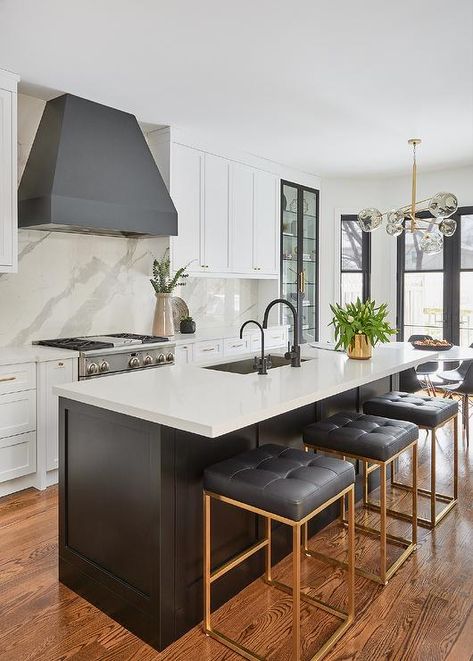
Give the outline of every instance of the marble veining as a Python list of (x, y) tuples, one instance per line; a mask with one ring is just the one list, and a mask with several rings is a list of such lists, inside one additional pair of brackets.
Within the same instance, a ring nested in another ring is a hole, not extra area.
[[(162, 255), (167, 245), (167, 238), (132, 239), (28, 230), (19, 230), (19, 269), (17, 274), (0, 274), (0, 346), (20, 346), (39, 339), (124, 331), (143, 333), (151, 333), (155, 299), (149, 280), (153, 258)], [(176, 293), (184, 298), (200, 329), (217, 326), (236, 326), (255, 312), (257, 297), (257, 281), (239, 279), (189, 278), (186, 286)]]

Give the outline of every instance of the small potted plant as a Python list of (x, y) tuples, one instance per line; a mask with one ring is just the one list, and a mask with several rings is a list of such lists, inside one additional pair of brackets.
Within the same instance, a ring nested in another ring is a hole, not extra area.
[(396, 329), (391, 328), (387, 320), (387, 305), (383, 304), (377, 307), (375, 301), (369, 299), (364, 303), (358, 297), (355, 303), (349, 303), (343, 307), (338, 304), (330, 305), (333, 315), (332, 324), (335, 330), (336, 349), (344, 348), (350, 358), (364, 360), (372, 357), (372, 349), (376, 344), (389, 342), (390, 336), (396, 333)]
[(191, 316), (183, 316), (180, 321), (180, 333), (185, 334), (190, 334), (195, 333), (196, 329), (196, 324)]
[(186, 284), (185, 280), (189, 275), (186, 273), (187, 265), (176, 270), (175, 274), (171, 278), (170, 271), (170, 261), (168, 248), (166, 250), (161, 260), (155, 259), (153, 263), (153, 276), (150, 280), (156, 295), (156, 305), (152, 329), (153, 335), (167, 337), (174, 335), (175, 331), (172, 310), (172, 293), (178, 285), (182, 286)]

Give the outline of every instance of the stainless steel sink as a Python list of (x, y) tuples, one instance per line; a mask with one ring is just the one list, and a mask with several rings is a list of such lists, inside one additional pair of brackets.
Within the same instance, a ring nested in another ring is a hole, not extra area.
[[(222, 363), (204, 367), (207, 369), (239, 374), (249, 374), (257, 371), (257, 369), (254, 365), (254, 357), (237, 361)], [(287, 366), (290, 366), (290, 360), (288, 360), (282, 356), (271, 356), (271, 369)], [(301, 362), (305, 362), (303, 358)]]

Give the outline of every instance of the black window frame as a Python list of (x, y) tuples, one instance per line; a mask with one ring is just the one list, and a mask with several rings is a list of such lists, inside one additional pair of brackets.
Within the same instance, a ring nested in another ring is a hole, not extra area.
[(340, 277), (339, 294), (340, 302), (342, 302), (342, 275), (345, 273), (362, 273), (362, 298), (364, 302), (371, 297), (371, 234), (368, 232), (361, 232), (362, 240), (361, 252), (362, 260), (362, 269), (344, 269), (342, 265), (343, 263), (343, 222), (358, 222), (358, 217), (354, 214), (342, 214), (340, 218), (340, 237), (339, 241), (340, 249)]
[[(398, 331), (397, 340), (404, 341), (404, 273), (425, 273), (438, 272), (443, 273), (443, 331), (444, 337), (455, 344), (459, 344), (460, 334), (460, 272), (473, 272), (473, 268), (469, 269), (461, 269), (461, 215), (473, 215), (473, 206), (465, 206), (458, 209), (451, 217), (457, 221), (457, 229), (453, 237), (444, 237), (443, 256), (443, 269), (417, 270), (413, 269), (405, 270), (405, 231), (397, 238), (397, 312), (396, 323)], [(418, 216), (425, 219), (432, 218), (430, 212), (420, 212)]]

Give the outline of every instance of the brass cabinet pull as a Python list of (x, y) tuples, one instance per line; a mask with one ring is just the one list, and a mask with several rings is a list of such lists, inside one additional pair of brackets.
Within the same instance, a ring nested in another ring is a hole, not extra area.
[(305, 291), (305, 273), (303, 270), (299, 275), (299, 279), (300, 287), (299, 285), (300, 293), (304, 293)]
[(17, 380), (15, 376), (8, 376), (6, 377), (0, 377), (0, 382), (5, 382)]

